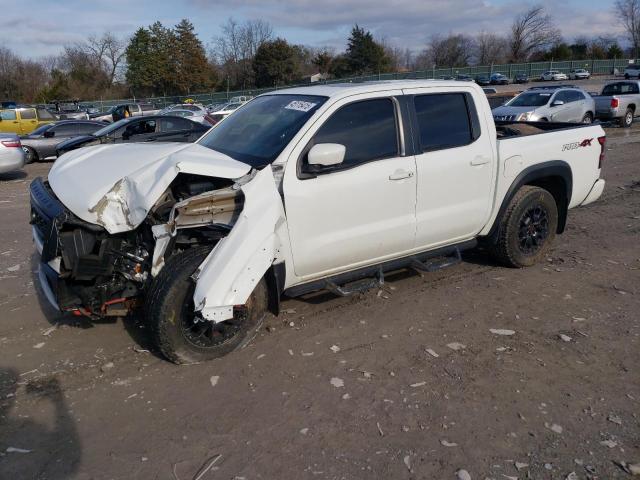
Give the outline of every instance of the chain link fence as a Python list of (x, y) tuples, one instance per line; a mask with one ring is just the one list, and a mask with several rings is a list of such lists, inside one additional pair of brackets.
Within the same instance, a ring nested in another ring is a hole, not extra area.
[(316, 83), (307, 83), (260, 89), (256, 88), (232, 91), (214, 91), (195, 94), (140, 98), (132, 98), (109, 100), (98, 99), (80, 103), (84, 105), (93, 105), (104, 111), (115, 105), (140, 101), (153, 104), (158, 108), (163, 108), (176, 103), (182, 103), (186, 99), (191, 99), (195, 102), (207, 105), (214, 103), (224, 103), (237, 96), (254, 96), (279, 89), (297, 86), (304, 86), (335, 83), (406, 79), (435, 79), (465, 75), (475, 76), (496, 73), (501, 73), (512, 79), (516, 74), (527, 74), (531, 80), (539, 78), (541, 74), (549, 70), (557, 70), (567, 74), (573, 69), (582, 68), (586, 69), (594, 75), (611, 75), (617, 72), (621, 73), (630, 63), (637, 63), (637, 60), (621, 59), (608, 59), (606, 60), (588, 60), (554, 61), (516, 64), (500, 64), (480, 66), (462, 67), (434, 68), (425, 70), (406, 72), (384, 73), (373, 75), (324, 80)]

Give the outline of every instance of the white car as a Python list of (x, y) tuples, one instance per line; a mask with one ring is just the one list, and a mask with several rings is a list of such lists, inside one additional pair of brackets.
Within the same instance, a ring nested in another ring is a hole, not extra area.
[(517, 124), (495, 125), (483, 90), (472, 82), (409, 80), (311, 86), (279, 90), (255, 98), (192, 144), (129, 144), (93, 146), (65, 153), (54, 163), (46, 183), (39, 177), (30, 184), (34, 242), (41, 256), (39, 280), (47, 297), (56, 308), (95, 318), (124, 315), (144, 303), (144, 318), (159, 351), (176, 363), (199, 362), (220, 356), (249, 343), (269, 310), (277, 314), (282, 296), (294, 297), (325, 289), (340, 295), (348, 295), (381, 285), (387, 272), (408, 268), (431, 272), (460, 262), (460, 252), (481, 242), (505, 265), (524, 268), (544, 259), (556, 235), (564, 232), (568, 209), (597, 201), (606, 183), (600, 178), (606, 135), (599, 125), (572, 127), (551, 123), (523, 128)]
[(572, 80), (589, 79), (591, 75), (589, 71), (585, 69), (579, 68), (581, 69), (574, 69), (570, 70), (569, 77)]
[(22, 169), (25, 163), (25, 153), (22, 147), (20, 139), (17, 134), (9, 133), (0, 133), (0, 174), (16, 171)]
[(234, 112), (240, 107), (247, 102), (230, 102), (213, 111), (204, 117), (210, 124), (215, 125), (230, 115)]
[(568, 79), (567, 75), (559, 71), (555, 70), (551, 70), (546, 72), (545, 72), (540, 76), (541, 80), (546, 81), (559, 81), (568, 80)]
[(635, 78), (640, 79), (640, 65), (632, 64), (625, 68), (624, 74), (624, 78), (627, 79)]
[(164, 115), (177, 116), (189, 119), (189, 120), (209, 126), (213, 125), (206, 119), (207, 112), (198, 111), (182, 109), (172, 109), (163, 114)]

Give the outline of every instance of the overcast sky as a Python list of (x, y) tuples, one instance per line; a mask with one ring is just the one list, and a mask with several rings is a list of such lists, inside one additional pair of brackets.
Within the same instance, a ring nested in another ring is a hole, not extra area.
[(239, 20), (260, 18), (272, 23), (275, 34), (291, 42), (315, 46), (330, 46), (342, 51), (351, 26), (356, 22), (394, 45), (416, 49), (422, 48), (431, 34), (464, 33), (473, 34), (482, 30), (505, 34), (515, 14), (534, 4), (544, 4), (567, 40), (579, 35), (614, 35), (622, 37), (623, 33), (613, 14), (612, 8), (614, 0), (544, 0), (536, 2), (503, 0), (185, 0), (2, 0), (0, 12), (0, 44), (24, 56), (35, 57), (59, 53), (64, 45), (81, 41), (90, 35), (108, 31), (121, 36), (128, 36), (140, 26), (146, 26), (158, 20), (167, 25), (174, 25), (183, 17), (193, 22), (201, 40), (209, 45), (220, 32), (220, 26), (230, 15)]

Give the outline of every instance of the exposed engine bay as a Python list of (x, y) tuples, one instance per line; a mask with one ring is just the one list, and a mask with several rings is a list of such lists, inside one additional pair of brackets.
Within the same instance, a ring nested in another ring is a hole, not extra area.
[(32, 202), (31, 222), (35, 231), (42, 240), (42, 258), (56, 273), (55, 294), (59, 309), (91, 317), (122, 316), (138, 306), (146, 288), (171, 254), (197, 245), (208, 245), (212, 247), (231, 230), (243, 207), (244, 196), (239, 184), (230, 179), (209, 177), (185, 173), (179, 173), (149, 211), (146, 220), (132, 231), (110, 234), (104, 227), (87, 222), (77, 217), (59, 202), (48, 183), (41, 180), (32, 187), (32, 197), (49, 197), (50, 202), (57, 202), (57, 215), (53, 216), (40, 207), (47, 202)]

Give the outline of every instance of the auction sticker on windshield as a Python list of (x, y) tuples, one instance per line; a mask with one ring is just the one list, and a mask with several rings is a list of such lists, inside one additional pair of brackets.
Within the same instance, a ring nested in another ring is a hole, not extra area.
[(291, 101), (289, 104), (284, 107), (286, 109), (307, 112), (317, 105), (318, 104), (310, 102), (302, 101)]

